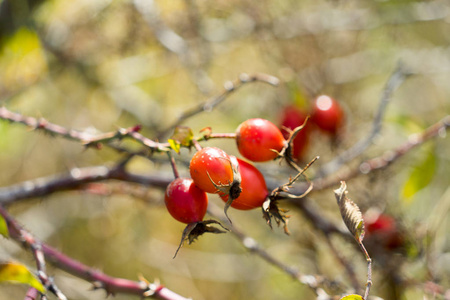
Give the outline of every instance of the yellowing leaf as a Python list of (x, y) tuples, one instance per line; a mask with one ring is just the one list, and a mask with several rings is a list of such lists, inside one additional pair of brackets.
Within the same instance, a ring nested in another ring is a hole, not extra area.
[(45, 288), (41, 283), (24, 265), (16, 263), (8, 262), (10, 263), (0, 263), (0, 282), (4, 282), (19, 283), (26, 284), (36, 289), (40, 292), (45, 294)]
[(172, 139), (168, 139), (168, 142), (171, 148), (177, 153), (181, 152), (180, 151), (181, 146), (180, 143)]
[(365, 300), (361, 297), (363, 296), (357, 295), (348, 295), (343, 297), (339, 300)]
[(1, 215), (0, 218), (0, 234), (6, 237), (9, 237), (9, 233), (6, 221)]
[(431, 181), (435, 173), (436, 167), (436, 157), (434, 151), (434, 147), (433, 149), (428, 150), (424, 158), (417, 162), (405, 183), (402, 190), (402, 194), (403, 198), (408, 199), (412, 198), (416, 193), (427, 186)]

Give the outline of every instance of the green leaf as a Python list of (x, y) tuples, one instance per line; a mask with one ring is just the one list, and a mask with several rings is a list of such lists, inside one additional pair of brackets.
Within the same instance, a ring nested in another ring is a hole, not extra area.
[(6, 263), (0, 263), (0, 282), (6, 282), (27, 284), (42, 293), (45, 293), (45, 288), (41, 283), (24, 265), (11, 262)]
[(348, 295), (343, 297), (339, 300), (364, 300), (362, 296), (358, 295)]
[(402, 195), (404, 199), (409, 200), (419, 191), (426, 187), (432, 180), (435, 173), (437, 163), (436, 158), (434, 151), (434, 147), (430, 147), (430, 149), (426, 151), (425, 155), (423, 159), (419, 160), (413, 168), (410, 174), (403, 187), (402, 191)]
[(6, 221), (3, 217), (4, 216), (0, 216), (0, 234), (6, 237), (9, 237), (9, 233)]

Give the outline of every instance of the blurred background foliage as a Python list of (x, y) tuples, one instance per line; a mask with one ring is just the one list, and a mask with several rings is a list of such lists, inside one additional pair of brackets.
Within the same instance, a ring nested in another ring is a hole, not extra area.
[[(238, 124), (249, 117), (264, 117), (278, 124), (282, 107), (292, 103), (307, 109), (316, 95), (327, 94), (338, 100), (346, 111), (346, 124), (335, 146), (326, 135), (314, 134), (304, 160), (322, 156), (310, 173), (367, 135), (385, 83), (400, 62), (412, 74), (395, 93), (386, 113), (381, 134), (364, 154), (364, 158), (374, 157), (407, 141), (410, 134), (419, 132), (447, 115), (450, 105), (450, 2), (445, 0), (421, 1), (363, 1), (349, 0), (309, 1), (187, 0), (155, 1), (149, 0), (121, 1), (99, 0), (1, 0), (0, 8), (0, 104), (13, 111), (47, 120), (65, 127), (94, 133), (143, 124), (142, 134), (150, 138), (165, 141), (171, 134), (162, 132), (184, 111), (222, 92), (225, 81), (237, 79), (240, 73), (263, 72), (280, 78), (280, 85), (275, 87), (262, 83), (250, 83), (233, 93), (213, 111), (199, 114), (183, 122), (197, 132), (208, 125), (216, 132), (233, 132)], [(162, 190), (113, 182), (86, 191), (66, 192), (10, 206), (10, 211), (39, 238), (74, 258), (114, 276), (136, 279), (140, 273), (150, 280), (156, 278), (173, 291), (194, 299), (313, 299), (312, 291), (250, 253), (231, 234), (203, 236), (194, 244), (183, 248), (176, 259), (172, 258), (184, 226), (172, 219), (164, 208)], [(389, 252), (389, 256), (374, 256), (374, 286), (371, 294), (391, 299), (437, 299), (424, 286), (431, 280), (443, 287), (450, 285), (450, 225), (448, 216), (450, 207), (448, 139), (438, 138), (412, 151), (388, 169), (348, 181), (350, 196), (363, 210), (378, 209), (396, 217), (410, 242), (407, 251)], [(106, 147), (101, 150), (85, 149), (81, 144), (53, 137), (2, 121), (0, 125), (0, 186), (4, 187), (27, 180), (68, 171), (75, 167), (113, 164), (121, 155)], [(346, 271), (333, 254), (325, 237), (294, 208), (289, 211), (291, 236), (285, 236), (281, 229), (270, 230), (264, 223), (259, 210), (246, 212), (232, 210), (231, 215), (236, 225), (258, 241), (274, 256), (308, 274), (322, 274), (332, 280), (348, 282)], [(51, 269), (57, 283), (70, 299), (105, 299), (104, 291), (90, 291), (91, 285), (60, 271)], [(308, 197), (326, 218), (343, 227), (333, 193), (330, 189), (311, 193)], [(350, 241), (332, 238), (339, 253), (354, 267), (361, 285), (365, 282), (366, 262)], [(135, 173), (171, 176), (165, 155), (155, 155), (152, 160), (135, 157), (129, 169)], [(31, 256), (9, 240), (1, 239), (0, 259), (26, 261), (33, 267)], [(0, 299), (22, 299), (27, 291), (24, 286), (0, 285)], [(273, 162), (259, 165), (260, 169), (284, 182), (288, 178), (283, 165)], [(222, 147), (231, 154), (238, 154), (233, 141), (215, 140), (206, 144)], [(181, 174), (189, 174), (185, 163), (192, 153), (184, 149), (178, 159)], [(387, 276), (386, 261), (395, 266), (395, 276)], [(221, 206), (222, 201), (211, 195), (210, 201)], [(118, 294), (115, 299), (129, 299), (134, 297)], [(107, 190), (101, 196), (96, 188)]]

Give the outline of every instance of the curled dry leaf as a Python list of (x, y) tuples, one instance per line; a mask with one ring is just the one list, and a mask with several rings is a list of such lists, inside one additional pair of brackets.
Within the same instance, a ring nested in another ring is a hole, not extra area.
[(351, 200), (347, 196), (347, 187), (345, 181), (341, 181), (341, 188), (334, 190), (334, 191), (340, 211), (340, 212), (345, 224), (356, 240), (360, 243), (362, 242), (365, 233), (364, 228), (364, 222), (361, 211), (357, 205)]

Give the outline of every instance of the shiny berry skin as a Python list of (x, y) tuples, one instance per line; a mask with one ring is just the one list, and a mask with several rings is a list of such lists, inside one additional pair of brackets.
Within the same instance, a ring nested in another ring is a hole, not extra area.
[[(289, 136), (289, 131), (285, 129), (294, 129), (299, 126), (303, 125), (307, 117), (307, 113), (301, 110), (293, 105), (289, 105), (284, 108), (281, 114), (281, 131), (286, 140)], [(311, 124), (307, 123), (303, 129), (297, 133), (296, 137), (293, 141), (293, 157), (301, 160), (305, 152), (309, 143), (309, 139), (311, 128)]]
[(285, 146), (286, 142), (281, 132), (275, 124), (267, 120), (259, 118), (251, 119), (245, 121), (239, 125), (236, 131), (236, 140), (239, 151), (245, 158), (255, 162), (263, 162), (275, 159), (283, 148)]
[(219, 193), (227, 195), (231, 193), (236, 198), (240, 192), (240, 179), (237, 162), (235, 156), (229, 156), (224, 150), (214, 147), (205, 147), (195, 153), (190, 162), (190, 171), (191, 177), (197, 186), (208, 193)]
[[(268, 196), (268, 192), (265, 180), (263, 176), (259, 170), (251, 164), (242, 160), (238, 159), (239, 167), (242, 181), (241, 182), (242, 191), (239, 197), (232, 202), (231, 207), (241, 210), (248, 210), (263, 206), (262, 205)], [(228, 196), (221, 196), (222, 200), (226, 202), (228, 200)]]
[(178, 178), (174, 180), (167, 186), (165, 194), (165, 203), (168, 210), (172, 217), (181, 222), (187, 224), (202, 221), (206, 213), (208, 202), (206, 193), (195, 185), (192, 179), (188, 178)]
[(342, 127), (344, 119), (344, 113), (341, 107), (337, 101), (330, 97), (325, 95), (321, 95), (314, 100), (314, 105), (312, 113), (312, 121), (316, 124), (319, 129), (332, 135), (336, 135), (339, 129)]

